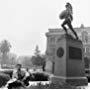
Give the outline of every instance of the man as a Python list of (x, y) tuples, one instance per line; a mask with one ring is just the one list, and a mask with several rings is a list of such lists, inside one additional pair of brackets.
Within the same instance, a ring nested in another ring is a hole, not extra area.
[(17, 88), (21, 87), (25, 87), (23, 81), (23, 80), (25, 77), (25, 73), (22, 69), (21, 71), (22, 65), (21, 64), (17, 64), (15, 67), (15, 70), (13, 72), (12, 79), (9, 81), (8, 82), (6, 86), (8, 89)]
[(15, 70), (13, 72), (12, 78), (16, 78), (16, 79), (21, 81), (21, 79), (22, 81), (25, 76), (25, 73), (22, 69), (21, 71), (22, 65), (21, 64), (17, 64)]
[[(64, 19), (64, 21), (61, 26), (62, 26), (66, 33), (67, 34), (68, 34), (67, 29), (65, 26), (66, 24), (68, 26), (75, 36), (77, 40), (78, 38), (77, 33), (75, 32), (73, 28), (71, 23), (73, 19), (73, 17), (72, 13), (73, 15), (72, 6), (70, 3), (66, 3), (65, 8), (66, 6), (66, 9), (64, 13), (62, 14), (61, 12), (60, 19)], [(63, 14), (64, 17), (63, 18), (61, 17)]]

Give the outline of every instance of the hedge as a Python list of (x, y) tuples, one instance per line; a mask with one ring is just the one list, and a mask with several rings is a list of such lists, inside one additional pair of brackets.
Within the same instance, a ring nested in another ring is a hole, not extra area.
[(8, 74), (10, 77), (11, 79), (13, 72), (13, 70), (4, 70), (6, 71), (1, 71), (1, 73)]
[(8, 80), (9, 81), (10, 80), (10, 76), (7, 74), (1, 73), (0, 71), (0, 88), (3, 86), (5, 86)]

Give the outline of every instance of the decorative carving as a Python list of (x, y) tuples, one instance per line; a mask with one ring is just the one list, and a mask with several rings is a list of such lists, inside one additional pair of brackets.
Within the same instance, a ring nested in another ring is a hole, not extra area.
[(64, 49), (61, 47), (59, 47), (57, 51), (57, 55), (60, 59), (64, 54)]

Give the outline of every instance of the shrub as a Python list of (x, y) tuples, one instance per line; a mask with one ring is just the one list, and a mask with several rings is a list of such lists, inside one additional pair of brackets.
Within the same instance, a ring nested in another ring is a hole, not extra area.
[(47, 74), (36, 72), (38, 73), (33, 73), (28, 77), (27, 78), (26, 82), (27, 80), (30, 81), (48, 81), (49, 77), (49, 75), (45, 75)]
[(0, 71), (0, 87), (5, 86), (8, 80), (10, 80), (10, 76), (7, 74), (1, 73)]
[(34, 78), (34, 81), (48, 81), (49, 77), (50, 76), (43, 74), (45, 73), (41, 73), (37, 72), (39, 73), (35, 73), (33, 74)]
[(13, 72), (13, 70), (4, 70), (6, 71), (2, 71), (2, 73), (7, 74), (10, 76), (11, 79)]

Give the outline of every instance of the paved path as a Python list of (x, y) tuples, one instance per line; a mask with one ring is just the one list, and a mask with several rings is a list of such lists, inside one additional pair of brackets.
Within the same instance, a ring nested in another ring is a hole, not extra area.
[(90, 89), (90, 83), (88, 83), (88, 86), (78, 86), (77, 89)]
[(87, 84), (89, 85), (85, 87), (85, 89), (89, 89), (90, 90), (90, 83)]

